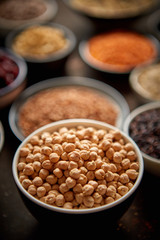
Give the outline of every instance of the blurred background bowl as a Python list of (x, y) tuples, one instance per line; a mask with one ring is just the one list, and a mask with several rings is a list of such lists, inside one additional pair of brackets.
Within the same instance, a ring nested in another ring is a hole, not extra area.
[[(129, 7), (129, 1), (125, 7), (124, 2), (124, 1), (108, 1), (110, 5), (108, 5), (105, 9), (105, 3), (104, 6), (101, 2), (99, 5), (97, 0), (97, 6), (94, 2), (89, 1), (85, 1), (69, 0), (64, 0), (64, 3), (71, 9), (76, 12), (80, 14), (82, 14), (94, 20), (97, 19), (123, 19), (136, 17), (150, 12), (154, 10), (158, 4), (158, 0), (154, 0), (149, 2), (137, 2), (133, 7), (133, 2), (131, 2)], [(123, 2), (120, 6), (119, 2)]]
[[(5, 36), (11, 31), (16, 28), (26, 24), (32, 24), (45, 23), (52, 20), (56, 15), (58, 10), (58, 6), (56, 1), (54, 0), (31, 0), (23, 2), (23, 0), (19, 0), (15, 1), (10, 0), (8, 1), (1, 1), (0, 6), (1, 10), (2, 8), (2, 13), (0, 10), (0, 35)], [(17, 6), (14, 5), (17, 4)]]
[(1, 152), (4, 142), (4, 131), (3, 126), (0, 120), (0, 152)]
[(146, 65), (139, 67), (135, 68), (131, 73), (129, 77), (129, 82), (132, 89), (136, 96), (137, 97), (138, 97), (140, 103), (147, 103), (153, 101), (160, 101), (160, 64), (158, 61), (157, 63)]
[(26, 25), (24, 26), (14, 30), (9, 33), (6, 38), (5, 45), (12, 51), (16, 54), (18, 55), (19, 54), (15, 52), (13, 48), (13, 43), (16, 37), (24, 31), (30, 27), (39, 26), (44, 26), (59, 30), (61, 31), (66, 42), (65, 46), (61, 49), (54, 52), (43, 57), (37, 55), (36, 57), (24, 56), (23, 57), (27, 63), (28, 64), (28, 68), (30, 73), (35, 72), (37, 76), (43, 74), (44, 71), (48, 71), (52, 73), (56, 72), (57, 71), (63, 67), (67, 59), (74, 49), (76, 45), (76, 38), (74, 34), (71, 30), (64, 26), (60, 24), (56, 23), (48, 23), (46, 24), (42, 24), (34, 25), (36, 24)]
[[(130, 137), (130, 127), (132, 122), (135, 118), (148, 111), (158, 109), (160, 112), (160, 101), (156, 101), (158, 102), (154, 102), (148, 103), (137, 108), (131, 112), (125, 120), (123, 129), (125, 133), (127, 133)], [(146, 170), (150, 173), (156, 176), (159, 176), (160, 178), (160, 159), (154, 158), (142, 151), (141, 152), (144, 160), (144, 164), (145, 170)], [(147, 127), (144, 122), (144, 126), (143, 127), (146, 134), (146, 137), (143, 138), (144, 143), (150, 137), (149, 134), (147, 136)], [(144, 116), (141, 121), (143, 124), (143, 122), (145, 118)], [(137, 131), (139, 129), (137, 125)], [(156, 125), (153, 129), (153, 132), (155, 127), (156, 129)], [(150, 143), (150, 145), (153, 145), (153, 143)], [(147, 145), (145, 143), (143, 144)], [(151, 116), (150, 119), (152, 118)], [(159, 120), (160, 122), (160, 117)], [(160, 127), (160, 124), (159, 125)], [(137, 144), (138, 146), (138, 143)], [(140, 146), (139, 147), (140, 149)], [(148, 147), (149, 149), (149, 146)]]
[[(98, 34), (94, 36), (87, 40), (80, 42), (79, 47), (79, 53), (83, 61), (89, 66), (97, 71), (104, 73), (107, 73), (120, 75), (129, 74), (132, 70), (134, 68), (143, 64), (147, 64), (154, 62), (158, 59), (160, 51), (160, 46), (159, 42), (154, 36), (150, 35), (143, 34), (137, 31), (133, 30), (116, 29), (112, 31), (101, 32), (103, 33), (101, 34), (107, 33), (105, 34), (118, 34), (122, 32), (122, 34), (134, 34), (138, 35), (148, 41), (148, 45), (149, 44), (153, 46), (154, 56), (148, 57), (148, 59), (144, 60), (142, 59), (140, 63), (136, 65), (137, 64), (133, 65), (133, 63), (127, 62), (124, 66), (122, 65), (119, 67), (118, 65), (110, 64), (106, 62), (103, 62), (97, 59), (93, 56), (92, 55), (89, 49), (89, 45), (91, 40), (95, 37), (99, 37), (101, 33)], [(131, 56), (132, 53), (127, 52), (129, 48), (126, 48), (126, 53), (125, 58), (127, 54), (127, 56)], [(136, 41), (134, 47), (132, 42), (132, 46), (131, 50), (132, 52), (132, 48), (138, 49), (137, 48)], [(120, 48), (124, 47), (124, 53), (125, 51), (125, 46), (126, 45), (122, 46), (122, 41), (120, 41)], [(126, 35), (127, 36), (124, 35), (124, 39), (126, 36), (126, 42), (128, 36)], [(114, 52), (115, 58), (116, 56), (116, 52)], [(95, 41), (97, 44), (98, 38)], [(92, 44), (92, 49), (93, 47), (93, 42)], [(122, 66), (124, 69), (121, 69)], [(117, 37), (115, 36), (113, 35), (113, 37)], [(118, 54), (117, 59), (119, 56)], [(102, 48), (103, 50), (103, 45)], [(105, 55), (104, 58), (105, 60)], [(110, 36), (111, 39), (111, 35)]]
[[(26, 85), (27, 67), (27, 65), (25, 61), (22, 58), (15, 55), (10, 51), (9, 50), (4, 48), (0, 48), (0, 55), (6, 57), (15, 63), (18, 68), (18, 73), (17, 77), (10, 83), (3, 86), (5, 87), (0, 88), (0, 108), (3, 108), (12, 103), (15, 98), (20, 94), (25, 87)], [(10, 65), (6, 64), (8, 65), (4, 67), (8, 68), (5, 71), (9, 73), (10, 73), (11, 67), (10, 69)]]
[(121, 128), (125, 119), (129, 113), (129, 107), (126, 101), (122, 95), (116, 90), (110, 86), (97, 80), (92, 79), (83, 77), (58, 77), (60, 78), (55, 78), (43, 81), (39, 83), (33, 85), (26, 89), (16, 101), (15, 101), (10, 109), (9, 114), (9, 123), (12, 130), (16, 137), (23, 141), (24, 137), (24, 136), (19, 126), (18, 127), (19, 113), (21, 108), (28, 99), (32, 96), (43, 90), (56, 88), (73, 86), (78, 87), (78, 86), (82, 87), (86, 87), (86, 89), (93, 90), (99, 94), (100, 96), (104, 96), (106, 98), (117, 108), (119, 112), (118, 113), (116, 124), (117, 127)]
[(160, 39), (160, 9), (158, 9), (158, 10), (152, 13), (149, 17), (147, 21), (147, 27), (150, 32), (158, 38), (159, 41)]
[[(40, 222), (47, 223), (49, 222), (53, 224), (53, 219), (56, 219), (57, 222), (61, 219), (67, 222), (74, 224), (73, 226), (77, 225), (77, 221), (81, 221), (84, 223), (94, 223), (94, 225), (96, 220), (96, 226), (103, 226), (101, 225), (108, 226), (108, 224), (113, 225), (125, 212), (131, 204), (134, 197), (137, 189), (141, 181), (143, 174), (143, 160), (140, 152), (136, 144), (125, 134), (121, 132), (122, 136), (126, 142), (131, 142), (137, 155), (137, 160), (139, 163), (139, 173), (137, 178), (133, 186), (126, 194), (116, 201), (109, 204), (98, 207), (83, 209), (67, 209), (49, 205), (37, 199), (28, 193), (22, 186), (20, 182), (18, 177), (17, 166), (19, 158), (19, 153), (21, 148), (25, 146), (29, 140), (34, 134), (38, 135), (44, 132), (53, 132), (62, 127), (75, 127), (80, 125), (86, 127), (94, 127), (97, 129), (113, 130), (117, 130), (117, 128), (102, 122), (92, 120), (80, 119), (70, 119), (68, 120), (64, 120), (49, 124), (37, 130), (30, 135), (21, 143), (16, 152), (13, 161), (12, 167), (12, 171), (15, 182), (26, 205), (30, 211)], [(102, 217), (106, 217), (104, 221), (101, 221)]]

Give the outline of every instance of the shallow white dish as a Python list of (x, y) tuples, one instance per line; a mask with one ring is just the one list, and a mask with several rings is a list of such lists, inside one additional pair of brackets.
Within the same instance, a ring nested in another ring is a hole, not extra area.
[(0, 122), (0, 152), (1, 152), (4, 142), (4, 131), (1, 121)]

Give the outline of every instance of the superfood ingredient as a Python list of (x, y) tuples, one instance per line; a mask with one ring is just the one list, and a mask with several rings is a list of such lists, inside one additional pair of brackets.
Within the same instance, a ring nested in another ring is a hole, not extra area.
[[(17, 165), (19, 180), (28, 193), (35, 197), (39, 200), (53, 206), (74, 209), (81, 209), (97, 207), (113, 202), (125, 195), (133, 186), (139, 174), (139, 164), (136, 153), (132, 144), (125, 141), (119, 130), (106, 130), (89, 127), (78, 126), (73, 128), (61, 127), (56, 131), (44, 132), (39, 135), (32, 136), (26, 145), (20, 149), (18, 165)], [(112, 149), (113, 155), (108, 156), (107, 152)], [(59, 156), (57, 160), (53, 162), (53, 155)], [(57, 137), (59, 137), (58, 143), (54, 143)], [(36, 156), (37, 146), (39, 157)], [(111, 143), (106, 146), (105, 141)], [(115, 156), (119, 155), (118, 162)], [(128, 164), (123, 164), (125, 160)], [(115, 146), (119, 146), (118, 150)]]
[(146, 62), (151, 61), (156, 57), (157, 53), (156, 48), (150, 39), (138, 33), (130, 31), (124, 30), (116, 30), (109, 32), (100, 34), (93, 37), (88, 41), (88, 50), (89, 52), (87, 56), (89, 60), (96, 65), (105, 69), (109, 69), (115, 71), (124, 72), (130, 70), (136, 66)]
[(75, 8), (92, 16), (99, 17), (107, 18), (112, 17), (116, 18), (120, 17), (124, 17), (137, 15), (142, 12), (150, 8), (155, 4), (155, 0), (131, 0), (127, 1), (121, 0), (100, 0), (102, 1), (94, 0), (70, 0), (71, 5)]
[(20, 20), (26, 20), (35, 18), (43, 14), (46, 10), (46, 6), (44, 2), (45, 1), (37, 0), (3, 0), (1, 1), (0, 2), (0, 17), (5, 19)]
[(138, 77), (138, 82), (145, 92), (149, 97), (150, 98), (154, 100), (160, 100), (160, 65), (159, 63), (147, 67), (141, 71)]
[(65, 49), (63, 48), (67, 47), (68, 43), (67, 39), (66, 39), (63, 31), (57, 28), (49, 26), (44, 26), (36, 25), (27, 28), (17, 35), (14, 40), (12, 46), (13, 50), (18, 54), (24, 57), (42, 58), (46, 58), (50, 55), (55, 54), (60, 50)]
[[(82, 118), (93, 119), (103, 121), (113, 125), (115, 125), (118, 117), (119, 110), (115, 104), (110, 101), (107, 97), (102, 95), (95, 91), (84, 87), (71, 87), (62, 87), (45, 90), (38, 93), (28, 99), (21, 108), (19, 114), (18, 125), (25, 137), (35, 130), (44, 125), (52, 122), (64, 119), (75, 118)], [(70, 141), (72, 141), (72, 136), (70, 136)], [(59, 140), (57, 138), (57, 143)], [(68, 146), (65, 147), (68, 148)]]
[(17, 76), (19, 71), (19, 69), (16, 63), (6, 55), (2, 52), (0, 50), (0, 89), (5, 87), (12, 83)]
[(133, 119), (130, 125), (129, 135), (130, 133), (130, 135), (137, 144), (141, 150), (143, 152), (151, 156), (152, 157), (160, 159), (160, 108), (156, 108), (158, 109), (154, 109), (146, 111), (140, 114)]

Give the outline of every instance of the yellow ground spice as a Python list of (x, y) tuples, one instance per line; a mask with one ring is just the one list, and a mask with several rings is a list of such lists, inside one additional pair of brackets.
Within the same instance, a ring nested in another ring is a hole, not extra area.
[(95, 63), (103, 67), (109, 68), (116, 71), (123, 72), (128, 71), (134, 67), (138, 65), (151, 60), (156, 57), (157, 51), (155, 46), (150, 39), (138, 33), (130, 31), (120, 30), (117, 30), (106, 33), (102, 33), (90, 39), (88, 44), (89, 52), (94, 59), (100, 61)]
[(23, 31), (18, 35), (15, 38), (12, 47), (15, 52), (24, 57), (43, 58), (47, 57), (49, 55), (54, 54), (58, 51), (66, 47), (67, 43), (67, 39), (65, 37), (64, 33), (60, 29), (51, 27), (49, 26), (41, 26), (35, 25), (37, 26), (32, 26), (28, 28)]

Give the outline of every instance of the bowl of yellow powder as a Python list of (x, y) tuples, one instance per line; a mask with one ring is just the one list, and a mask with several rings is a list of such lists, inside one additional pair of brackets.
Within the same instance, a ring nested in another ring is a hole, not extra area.
[(76, 43), (76, 39), (72, 31), (64, 26), (56, 23), (49, 23), (47, 24), (38, 24), (26, 25), (11, 32), (10, 32), (6, 38), (6, 46), (12, 50), (16, 54), (22, 57), (29, 63), (41, 65), (46, 65), (52, 67), (57, 67), (57, 64), (60, 63), (62, 64), (62, 60), (64, 60), (70, 55), (74, 48)]

